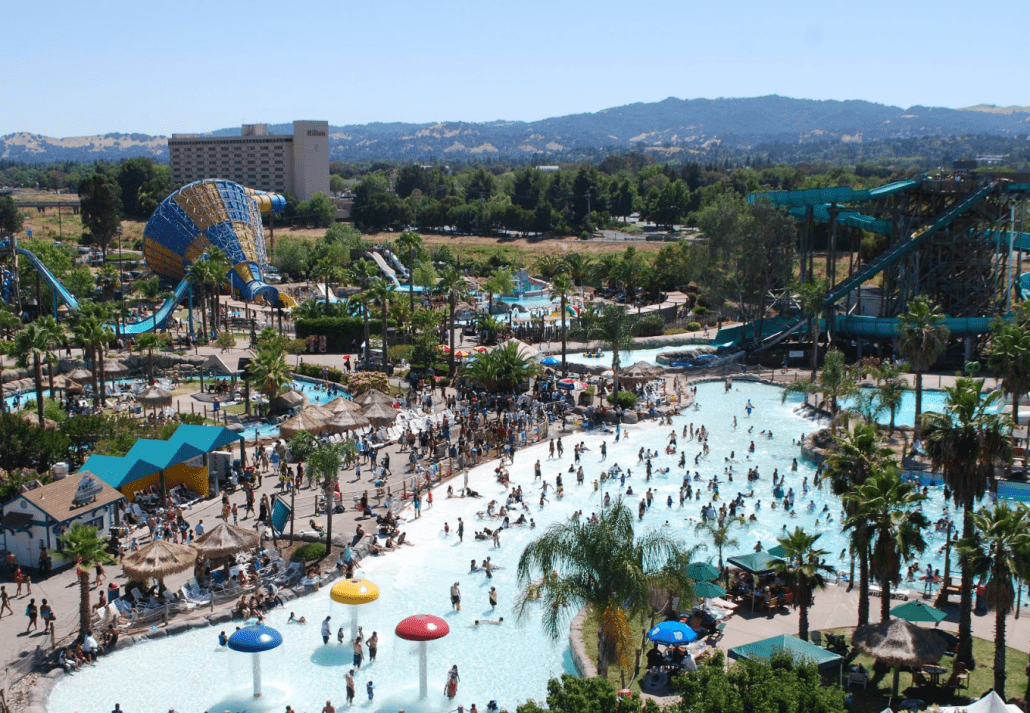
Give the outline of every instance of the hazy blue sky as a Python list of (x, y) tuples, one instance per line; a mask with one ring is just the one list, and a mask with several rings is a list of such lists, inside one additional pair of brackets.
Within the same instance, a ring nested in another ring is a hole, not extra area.
[(821, 99), (861, 99), (888, 104), (960, 107), (981, 103), (1029, 105), (1026, 41), (1030, 4), (1023, 0), (848, 2), (797, 0), (791, 3), (744, 0), (700, 3), (681, 0), (566, 2), (560, 0), (407, 2), (399, 0), (204, 1), (98, 0), (89, 2), (10, 2), (3, 12), (5, 44), (0, 62), (4, 101), (0, 114), (0, 135), (21, 130), (59, 137), (114, 132), (166, 133), (203, 131), (250, 123), (326, 118), (331, 124), (402, 121), (483, 120), (531, 120), (665, 98), (742, 97), (770, 94)]

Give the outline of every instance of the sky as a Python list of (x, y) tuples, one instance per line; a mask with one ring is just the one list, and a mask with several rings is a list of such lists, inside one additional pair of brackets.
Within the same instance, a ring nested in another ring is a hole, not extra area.
[(534, 120), (668, 98), (748, 97), (773, 94), (808, 99), (858, 99), (899, 106), (1030, 105), (1024, 48), (1030, 5), (1023, 0), (936, 1), (900, 0), (851, 3), (804, 0), (790, 2), (654, 0), (575, 2), (558, 0), (409, 2), (400, 0), (200, 1), (98, 0), (90, 1), (12, 2), (4, 9), (5, 43), (0, 62), (5, 101), (0, 111), (0, 135), (23, 131), (57, 137), (123, 132), (157, 134), (202, 132), (249, 123), (284, 123), (297, 119), (328, 120), (333, 125), (396, 122)]

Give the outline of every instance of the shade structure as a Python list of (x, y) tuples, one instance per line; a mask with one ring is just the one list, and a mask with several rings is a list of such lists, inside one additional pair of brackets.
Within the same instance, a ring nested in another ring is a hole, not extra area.
[(768, 553), (772, 556), (778, 558), (785, 558), (787, 555), (787, 550), (781, 545), (776, 545), (768, 550)]
[(362, 579), (346, 579), (335, 584), (332, 588), (330, 594), (332, 601), (351, 606), (351, 639), (357, 638), (358, 618), (358, 610), (360, 606), (377, 600), (379, 596), (379, 587), (370, 581)]
[(66, 388), (69, 380), (66, 376), (59, 374), (54, 376), (53, 381), (53, 385), (55, 389), (62, 389)]
[(346, 412), (360, 412), (362, 406), (349, 398), (337, 397), (321, 407), (335, 414)]
[(418, 642), (420, 674), (420, 698), (425, 698), (428, 693), (428, 663), (427, 642), (433, 640), (441, 638), (449, 633), (449, 627), (446, 621), (439, 617), (432, 615), (421, 614), (408, 617), (400, 622), (395, 629), (395, 634), (401, 639)]
[(67, 373), (67, 378), (71, 379), (80, 383), (88, 381), (92, 378), (92, 372), (80, 367), (75, 369), (68, 374)]
[(754, 661), (767, 662), (776, 653), (784, 651), (791, 653), (795, 658), (808, 660), (817, 665), (820, 670), (840, 666), (845, 659), (841, 656), (810, 642), (788, 635), (781, 635), (733, 648), (728, 651), (729, 658), (737, 660), (745, 659)]
[(548, 366), (557, 366), (561, 364), (561, 361), (553, 356), (548, 356), (541, 360), (541, 364)]
[(441, 352), (446, 353), (450, 353), (451, 350), (449, 346), (444, 344), (440, 344), (442, 345), (438, 345), (438, 348)]
[(53, 430), (58, 428), (58, 423), (44, 417), (41, 423), (36, 409), (26, 409), (21, 412), (22, 419), (27, 421), (35, 426), (41, 426), (46, 429)]
[(83, 388), (81, 384), (75, 381), (68, 379), (64, 388), (65, 392), (70, 395), (73, 394), (82, 394)]
[(280, 424), (280, 435), (286, 438), (292, 438), (303, 431), (316, 435), (321, 433), (326, 429), (325, 420), (306, 410)]
[(397, 411), (391, 406), (380, 403), (372, 403), (363, 410), (362, 415), (370, 421), (374, 426), (380, 426), (392, 424), (397, 419)]
[(394, 402), (394, 398), (390, 395), (376, 389), (370, 389), (355, 397), (355, 402), (362, 406), (366, 406), (372, 403), (383, 403), (391, 406)]
[(567, 390), (583, 390), (587, 388), (587, 385), (581, 381), (569, 378), (567, 379), (562, 379), (558, 381), (557, 386), (559, 388)]
[(324, 421), (330, 418), (334, 415), (334, 412), (329, 410), (322, 406), (315, 404), (309, 404), (303, 408), (301, 413), (310, 417)]
[(690, 563), (684, 567), (684, 575), (688, 578), (697, 582), (716, 579), (719, 575), (719, 569), (710, 563), (698, 561)]
[(372, 424), (362, 413), (356, 412), (346, 411), (334, 414), (330, 419), (325, 421), (325, 430), (331, 433), (342, 433), (365, 428)]
[(148, 407), (170, 406), (172, 402), (172, 393), (158, 386), (149, 386), (136, 394), (135, 398), (141, 404)]
[(308, 398), (302, 393), (292, 389), (273, 398), (270, 402), (270, 408), (273, 413), (281, 413), (302, 407), (308, 403)]
[(602, 371), (600, 375), (603, 379), (610, 379), (614, 377), (614, 371), (611, 369), (607, 369)]
[(647, 633), (648, 638), (655, 643), (666, 645), (674, 645), (687, 644), (697, 640), (698, 636), (696, 632), (684, 623), (677, 621), (666, 621), (660, 623), (649, 630)]
[(1018, 706), (1014, 704), (1007, 704), (995, 691), (991, 690), (983, 697), (977, 701), (966, 706), (950, 707), (941, 709), (941, 713), (1022, 713), (1022, 709)]
[(893, 683), (893, 696), (897, 697), (899, 688), (899, 666), (919, 667), (939, 661), (945, 651), (945, 641), (935, 631), (920, 628), (902, 619), (895, 618), (879, 624), (869, 624), (856, 628), (853, 637), (855, 647), (894, 668)]
[(283, 641), (281, 634), (275, 629), (259, 624), (252, 624), (239, 629), (228, 639), (227, 647), (235, 651), (252, 654), (252, 666), (253, 696), (257, 698), (262, 696), (261, 683), (261, 653), (275, 648), (281, 645)]
[(455, 356), (462, 359), (469, 357), (472, 353), (468, 350), (459, 349), (455, 351)]
[(695, 583), (694, 587), (695, 595), (700, 598), (706, 599), (723, 597), (727, 594), (725, 589), (709, 581), (701, 581)]
[(632, 384), (641, 383), (645, 383), (661, 377), (665, 372), (662, 368), (643, 362), (638, 362), (631, 367), (625, 370), (620, 373), (620, 380)]
[(162, 579), (169, 575), (185, 571), (193, 567), (196, 561), (197, 553), (193, 548), (162, 539), (154, 541), (136, 551), (125, 556), (122, 562), (122, 569), (128, 577), (134, 579), (146, 580), (150, 578)]
[(121, 362), (113, 359), (105, 360), (103, 366), (105, 377), (111, 377), (119, 375), (127, 375), (129, 372), (129, 368)]
[(474, 351), (478, 353), (484, 353), (488, 351), (489, 351), (487, 347), (483, 346), (477, 346), (473, 348), (473, 352)]
[(220, 523), (193, 541), (193, 546), (201, 556), (213, 558), (223, 557), (257, 547), (259, 543), (259, 538), (256, 532), (251, 531), (224, 523)]
[(936, 624), (946, 618), (946, 613), (919, 600), (914, 600), (893, 607), (890, 611), (891, 615), (909, 622), (931, 622)]
[(764, 551), (761, 551), (756, 553), (734, 556), (727, 559), (728, 564), (735, 566), (751, 574), (764, 574), (772, 571), (772, 563), (779, 559)]

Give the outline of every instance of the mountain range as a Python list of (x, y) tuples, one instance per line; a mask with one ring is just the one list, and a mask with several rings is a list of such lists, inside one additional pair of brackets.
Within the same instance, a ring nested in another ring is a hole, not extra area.
[[(674, 158), (692, 154), (702, 156), (714, 147), (748, 150), (761, 144), (868, 144), (897, 139), (988, 135), (1023, 140), (1030, 135), (1030, 107), (979, 105), (960, 109), (914, 106), (906, 109), (859, 100), (846, 101), (797, 99), (777, 96), (685, 100), (674, 98), (528, 122), (519, 121), (412, 123), (376, 123), (330, 127), (330, 155), (334, 161), (403, 160), (438, 161), (496, 158), (537, 160), (580, 153), (644, 150)], [(132, 134), (55, 138), (22, 132), (0, 137), (0, 159), (28, 163), (114, 161), (136, 156), (149, 156), (161, 161), (168, 161), (167, 137)], [(271, 133), (291, 133), (290, 124), (269, 125)], [(239, 135), (240, 128), (213, 130), (210, 135)]]

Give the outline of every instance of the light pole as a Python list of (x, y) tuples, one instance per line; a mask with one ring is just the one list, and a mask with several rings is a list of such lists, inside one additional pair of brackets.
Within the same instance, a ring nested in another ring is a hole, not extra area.
[(119, 255), (118, 259), (119, 265), (119, 282), (121, 274), (123, 265), (122, 264), (123, 259), (122, 250), (122, 226), (118, 225), (115, 230), (118, 240), (118, 251)]

